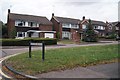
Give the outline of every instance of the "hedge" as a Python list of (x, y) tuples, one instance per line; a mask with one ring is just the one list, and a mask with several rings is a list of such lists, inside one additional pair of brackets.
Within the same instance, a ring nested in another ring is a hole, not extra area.
[(2, 46), (28, 46), (30, 41), (38, 43), (44, 41), (45, 43), (45, 45), (53, 45), (57, 44), (57, 39), (53, 38), (55, 39), (49, 38), (29, 38), (25, 39), (4, 39), (0, 40), (0, 43), (2, 43)]

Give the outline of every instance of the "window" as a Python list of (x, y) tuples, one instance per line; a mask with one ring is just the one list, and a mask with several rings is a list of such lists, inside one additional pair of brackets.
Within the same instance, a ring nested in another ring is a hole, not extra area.
[(15, 20), (15, 26), (25, 26), (25, 21), (21, 21), (17, 20), (16, 22)]
[(87, 28), (86, 25), (82, 25), (82, 29), (86, 29)]
[(39, 27), (39, 24), (34, 22), (28, 22), (28, 26), (31, 27)]
[(80, 27), (76, 24), (71, 24), (71, 28), (78, 28)]
[(64, 31), (62, 33), (62, 38), (65, 39), (70, 39), (71, 37), (71, 36), (70, 32)]
[(20, 26), (33, 27), (39, 27), (39, 24), (34, 22), (30, 22), (17, 20), (16, 22), (15, 20), (15, 26)]
[(64, 23), (63, 22), (62, 27), (66, 28), (70, 28), (70, 24)]
[(94, 29), (98, 29), (98, 26), (94, 26)]
[(24, 37), (25, 36), (25, 32), (17, 32), (17, 37)]

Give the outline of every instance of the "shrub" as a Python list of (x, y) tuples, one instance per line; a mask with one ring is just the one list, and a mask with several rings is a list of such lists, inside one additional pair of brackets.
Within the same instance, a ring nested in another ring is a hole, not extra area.
[(39, 43), (43, 41), (45, 42), (45, 45), (53, 45), (57, 44), (57, 40), (56, 39), (44, 38), (27, 38), (25, 39), (2, 39), (0, 42), (1, 44), (2, 42), (2, 46), (28, 46), (30, 41), (38, 43), (39, 41)]
[(97, 42), (98, 41), (98, 37), (97, 32), (96, 34), (91, 23), (91, 20), (89, 20), (89, 22), (87, 26), (87, 29), (84, 31), (83, 36), (83, 40), (86, 42)]
[(115, 34), (111, 34), (107, 36), (106, 35), (106, 39), (115, 39), (117, 35)]

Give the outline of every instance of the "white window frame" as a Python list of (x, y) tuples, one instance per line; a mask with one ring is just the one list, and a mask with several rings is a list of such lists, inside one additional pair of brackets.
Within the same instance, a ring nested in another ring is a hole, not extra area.
[(82, 29), (86, 29), (87, 27), (84, 23), (82, 26)]
[(64, 37), (68, 37), (69, 40), (71, 37), (71, 33), (67, 31), (62, 31), (62, 40)]
[(71, 25), (67, 23), (63, 23), (62, 26), (64, 28), (72, 28), (69, 26)]
[[(25, 32), (17, 32), (17, 37), (25, 37)], [(19, 36), (20, 33), (22, 36)]]
[(71, 24), (71, 28), (73, 28), (78, 29), (79, 27), (79, 25), (75, 24)]

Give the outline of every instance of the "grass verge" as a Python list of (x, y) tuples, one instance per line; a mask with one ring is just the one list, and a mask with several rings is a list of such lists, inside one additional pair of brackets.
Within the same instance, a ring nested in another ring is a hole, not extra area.
[(28, 53), (21, 54), (14, 57), (12, 57), (6, 60), (6, 63), (11, 67), (18, 71), (25, 73), (25, 74), (34, 75), (41, 73), (47, 72), (55, 70), (61, 70), (68, 69), (78, 66), (86, 66), (92, 63), (96, 64), (97, 63), (100, 61), (107, 61), (112, 60), (118, 58), (118, 45), (106, 45), (102, 46), (89, 46), (69, 48), (64, 48), (56, 49), (46, 50), (45, 56), (45, 60), (46, 61), (42, 62), (41, 57), (41, 51), (37, 50), (39, 51), (33, 51), (32, 54), (32, 58), (28, 58)]
[(71, 40), (60, 40), (62, 41), (58, 41), (58, 43), (63, 44), (75, 44), (75, 42)]

